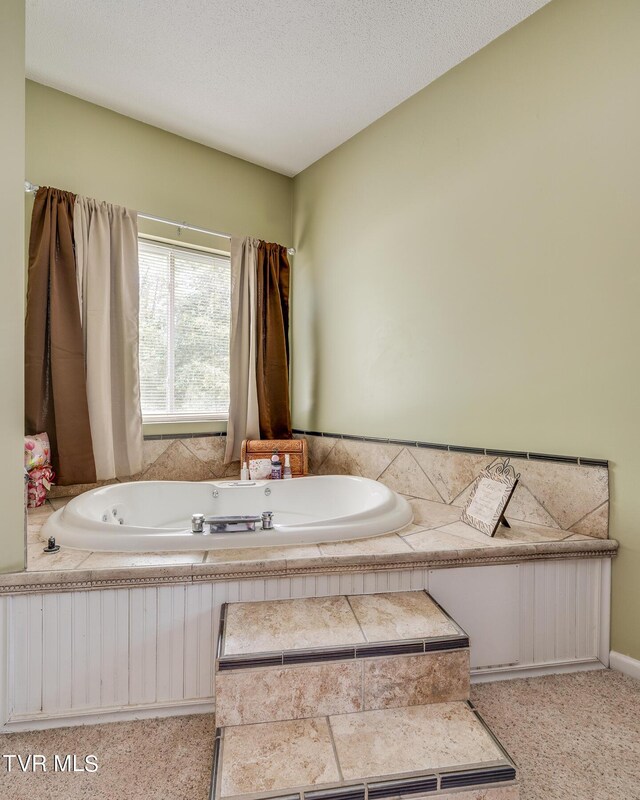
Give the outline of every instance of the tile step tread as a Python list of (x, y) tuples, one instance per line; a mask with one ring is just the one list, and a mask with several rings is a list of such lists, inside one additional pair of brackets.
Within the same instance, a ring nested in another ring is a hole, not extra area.
[(229, 800), (253, 798), (313, 800), (383, 800), (401, 795), (420, 797), (439, 796), (440, 791), (482, 789), (491, 786), (513, 786), (517, 778), (516, 766), (469, 701), (458, 701), (422, 706), (358, 712), (282, 722), (270, 722), (220, 728), (216, 731), (210, 800)]
[(271, 666), (329, 660), (376, 657), (383, 655), (398, 655), (468, 647), (468, 637), (460, 627), (425, 591), (363, 595), (344, 595), (287, 600), (229, 603), (222, 606), (217, 655), (217, 669), (229, 669), (256, 666)]

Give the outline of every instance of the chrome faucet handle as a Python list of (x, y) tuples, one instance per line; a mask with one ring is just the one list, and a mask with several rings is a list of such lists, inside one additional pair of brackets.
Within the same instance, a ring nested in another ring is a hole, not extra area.
[(194, 534), (200, 533), (200, 534), (204, 533), (205, 514), (193, 514), (191, 520), (191, 529)]
[(262, 524), (262, 530), (268, 530), (273, 529), (273, 512), (269, 511), (264, 511), (261, 516)]

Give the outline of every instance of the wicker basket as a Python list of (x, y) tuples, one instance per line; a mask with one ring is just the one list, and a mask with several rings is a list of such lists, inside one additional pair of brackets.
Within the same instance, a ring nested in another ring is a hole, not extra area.
[(276, 449), (284, 465), (284, 454), (289, 454), (292, 477), (300, 477), (308, 474), (308, 467), (307, 444), (306, 439), (293, 439), (289, 440), (243, 440), (241, 451), (241, 464), (257, 458), (270, 458)]

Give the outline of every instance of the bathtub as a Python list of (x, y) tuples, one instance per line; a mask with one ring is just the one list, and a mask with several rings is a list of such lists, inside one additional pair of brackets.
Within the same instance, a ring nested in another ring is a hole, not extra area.
[[(159, 481), (121, 483), (94, 489), (74, 498), (51, 516), (41, 530), (44, 540), (53, 535), (59, 545), (95, 551), (139, 551), (206, 550), (317, 543), (370, 537), (396, 531), (412, 521), (412, 510), (405, 499), (381, 483), (360, 476), (305, 476), (291, 480), (246, 482), (232, 481), (191, 482)], [(191, 533), (191, 518), (194, 513), (208, 516), (259, 515), (266, 511), (273, 511), (273, 529), (247, 532)]]

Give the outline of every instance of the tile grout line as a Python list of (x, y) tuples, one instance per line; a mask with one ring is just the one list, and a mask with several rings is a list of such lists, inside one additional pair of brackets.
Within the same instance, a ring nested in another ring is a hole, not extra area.
[(344, 595), (345, 598), (349, 606), (355, 620), (363, 636), (365, 643), (371, 643), (367, 636), (353, 607), (351, 603), (349, 595)]
[(325, 719), (326, 719), (327, 724), (333, 752), (339, 779), (343, 784), (345, 779), (344, 778), (340, 762), (338, 755), (334, 734), (331, 723), (331, 718), (328, 714)]
[[(572, 534), (577, 532), (572, 531), (572, 528), (582, 522), (588, 517), (593, 514), (604, 506), (610, 502), (610, 498), (608, 498), (591, 510), (586, 513), (570, 526), (567, 530)], [(592, 538), (597, 538), (596, 536)]]
[[(437, 496), (439, 496), (444, 504), (449, 505), (446, 500), (438, 489), (436, 485), (419, 462), (418, 462), (413, 453), (410, 452), (406, 446), (405, 448), (409, 455), (420, 471), (424, 476), (429, 484), (434, 490)], [(423, 499), (422, 497), (417, 499)], [(436, 501), (430, 501), (433, 502), (438, 502)]]

